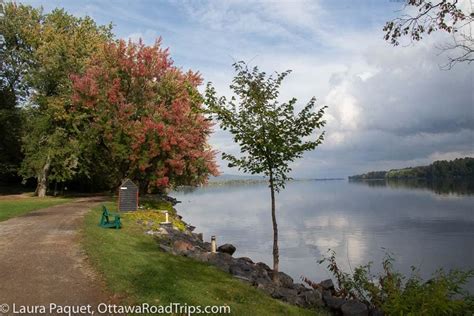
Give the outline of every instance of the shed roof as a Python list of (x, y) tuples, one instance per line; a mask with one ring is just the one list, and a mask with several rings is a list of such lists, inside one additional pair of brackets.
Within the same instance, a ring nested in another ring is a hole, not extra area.
[(129, 179), (125, 179), (122, 183), (121, 186), (130, 187), (138, 188), (136, 184)]

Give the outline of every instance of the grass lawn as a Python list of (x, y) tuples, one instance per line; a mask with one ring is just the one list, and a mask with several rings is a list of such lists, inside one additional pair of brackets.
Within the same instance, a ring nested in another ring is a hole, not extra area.
[[(289, 305), (265, 295), (254, 288), (236, 279), (212, 266), (183, 257), (176, 256), (159, 251), (157, 245), (152, 237), (145, 235), (142, 228), (126, 215), (123, 219), (123, 228), (119, 230), (99, 228), (98, 224), (101, 213), (100, 208), (96, 208), (86, 215), (83, 237), (84, 246), (93, 264), (104, 277), (109, 290), (114, 294), (120, 297), (124, 297), (122, 304), (148, 303), (154, 305), (166, 305), (170, 303), (179, 303), (198, 306), (215, 305), (229, 305), (231, 309), (231, 315), (316, 315), (316, 312)], [(107, 207), (113, 210), (115, 205), (108, 202)]]
[(17, 198), (0, 199), (0, 221), (3, 221), (13, 217), (22, 215), (35, 210), (44, 208), (72, 201), (70, 198), (65, 198), (47, 197), (43, 198), (31, 197), (24, 197), (22, 196)]

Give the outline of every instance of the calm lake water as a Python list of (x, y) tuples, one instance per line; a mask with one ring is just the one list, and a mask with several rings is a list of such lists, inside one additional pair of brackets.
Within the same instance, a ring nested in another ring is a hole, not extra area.
[[(410, 273), (410, 266), (417, 266), (425, 278), (438, 268), (474, 268), (474, 199), (472, 184), (425, 185), (421, 183), (354, 183), (343, 180), (335, 181), (297, 181), (289, 183), (286, 189), (277, 195), (277, 213), (280, 243), (280, 269), (298, 280), (303, 275), (317, 281), (330, 277), (324, 266), (318, 265), (317, 261), (330, 248), (336, 251), (338, 262), (346, 269), (373, 261), (375, 270), (379, 267), (387, 250), (396, 258), (395, 267), (405, 273)], [(172, 192), (172, 196), (183, 202), (176, 207), (184, 220), (197, 227), (195, 232), (202, 232), (207, 241), (211, 235), (216, 235), (218, 244), (231, 243), (238, 248), (234, 256), (247, 256), (256, 261), (262, 261), (272, 266), (272, 231), (270, 207), (270, 193), (266, 185), (262, 184), (211, 186), (193, 190)], [(473, 281), (468, 288), (473, 288)]]

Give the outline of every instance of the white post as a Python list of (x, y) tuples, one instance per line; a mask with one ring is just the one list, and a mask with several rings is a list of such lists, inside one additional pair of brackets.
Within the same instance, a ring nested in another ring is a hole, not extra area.
[(169, 218), (168, 211), (165, 211), (165, 223), (169, 223)]
[(217, 249), (216, 242), (216, 238), (215, 236), (211, 236), (211, 251), (212, 253), (216, 253)]

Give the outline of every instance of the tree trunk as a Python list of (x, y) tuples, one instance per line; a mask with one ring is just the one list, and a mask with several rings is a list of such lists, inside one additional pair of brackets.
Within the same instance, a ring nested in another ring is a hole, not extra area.
[(138, 184), (139, 188), (139, 192), (140, 196), (143, 196), (147, 194), (148, 192), (149, 182), (151, 181), (145, 180), (140, 180)]
[(49, 172), (50, 164), (50, 160), (49, 155), (46, 160), (45, 164), (40, 172), (37, 177), (37, 187), (35, 192), (38, 197), (45, 197), (48, 185), (48, 180), (47, 182)]
[(270, 178), (271, 200), (272, 213), (273, 235), (273, 281), (278, 282), (279, 260), (278, 235), (278, 229), (277, 225), (275, 209), (276, 209), (275, 204), (275, 192), (274, 188), (273, 177), (271, 173), (270, 174)]

